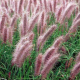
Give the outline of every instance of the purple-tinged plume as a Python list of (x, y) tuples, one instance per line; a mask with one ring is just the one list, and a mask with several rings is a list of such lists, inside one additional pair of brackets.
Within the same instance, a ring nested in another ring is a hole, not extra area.
[(52, 46), (55, 48), (59, 48), (61, 44), (64, 40), (64, 36), (61, 36), (57, 38)]
[(55, 26), (57, 25), (54, 25), (50, 27), (43, 35), (39, 36), (37, 43), (37, 48), (39, 52), (40, 48), (41, 50), (43, 46), (48, 37), (55, 31), (57, 27)]
[(73, 25), (79, 18), (80, 20), (80, 11), (76, 16), (73, 21)]
[(64, 41), (66, 41), (71, 37), (75, 34), (74, 33), (78, 32), (77, 31), (77, 29), (80, 24), (80, 19), (79, 19), (75, 21), (70, 28), (68, 32), (65, 36)]
[(32, 16), (31, 20), (30, 21), (28, 32), (31, 32), (33, 29), (38, 19), (39, 13), (35, 14), (37, 15)]
[(60, 54), (55, 54), (57, 55), (52, 56), (51, 60), (50, 58), (49, 60), (44, 66), (41, 72), (42, 78), (42, 79), (46, 78), (46, 77), (49, 72), (53, 67), (53, 66), (56, 62), (60, 56)]
[(40, 71), (42, 63), (42, 54), (39, 54), (37, 58), (36, 57), (35, 68), (35, 74), (36, 76), (40, 74)]
[(32, 32), (31, 33), (21, 38), (20, 40), (16, 46), (16, 48), (13, 54), (12, 64), (14, 65), (14, 64), (18, 66), (19, 67), (21, 67), (26, 58), (30, 55), (32, 48), (33, 47), (32, 42), (34, 40), (32, 40), (34, 36)]
[(0, 28), (2, 29), (0, 29), (2, 33), (5, 23), (6, 14), (4, 13), (2, 17)]
[(76, 8), (77, 4), (72, 2), (70, 2), (65, 9), (62, 15), (61, 14), (60, 22), (62, 25), (66, 17), (68, 18), (70, 14), (71, 15), (75, 8)]
[(3, 29), (2, 38), (4, 43), (6, 43), (7, 39), (7, 27), (4, 27)]
[(46, 64), (49, 59), (51, 59), (51, 57), (55, 55), (57, 53), (58, 49), (53, 47), (52, 47), (48, 49), (47, 50), (44, 54), (43, 57), (43, 64)]
[(23, 8), (24, 0), (20, 0), (19, 2), (18, 13), (19, 14), (21, 15), (22, 13)]
[(74, 80), (75, 76), (80, 72), (80, 62), (76, 64), (75, 64), (72, 70), (71, 71), (70, 77), (69, 80)]

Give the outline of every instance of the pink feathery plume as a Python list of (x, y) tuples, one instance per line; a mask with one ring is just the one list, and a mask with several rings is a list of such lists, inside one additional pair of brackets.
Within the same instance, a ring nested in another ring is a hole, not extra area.
[[(19, 52), (19, 50), (20, 50), (23, 44), (26, 42), (26, 43), (29, 43), (29, 41), (26, 40), (25, 37), (20, 39), (20, 41), (17, 43), (15, 50), (14, 50), (13, 59), (15, 56), (17, 57), (18, 54), (20, 53), (16, 53)], [(27, 41), (27, 42), (26, 41)], [(15, 60), (14, 60), (15, 61)], [(12, 61), (13, 62), (13, 61)]]
[(53, 6), (54, 4), (53, 8), (55, 14), (56, 11), (56, 4), (57, 6), (56, 0), (53, 0)]
[(22, 14), (23, 8), (24, 0), (20, 0), (19, 3), (18, 10), (18, 14)]
[(28, 3), (26, 11), (29, 13), (30, 13), (31, 5), (31, 0), (28, 0)]
[(42, 5), (44, 10), (47, 12), (47, 1), (46, 0), (42, 0)]
[(4, 13), (2, 17), (1, 23), (0, 27), (1, 26), (0, 28), (2, 29), (0, 29), (2, 33), (5, 23), (6, 14)]
[(3, 42), (6, 43), (7, 39), (7, 27), (4, 27), (3, 29), (2, 36)]
[(41, 72), (42, 78), (42, 79), (46, 78), (46, 77), (49, 72), (53, 67), (53, 66), (56, 62), (60, 56), (60, 54), (55, 54), (57, 55), (52, 56), (52, 58), (48, 60), (48, 61), (44, 66)]
[(79, 63), (75, 64), (72, 70), (71, 69), (71, 73), (69, 79), (70, 80), (74, 80), (75, 76), (80, 72), (80, 61)]
[(21, 66), (25, 60), (28, 55), (30, 55), (30, 53), (32, 49), (33, 46), (32, 43), (31, 44), (28, 40), (24, 42), (22, 43), (24, 44), (19, 43), (15, 50), (14, 54), (13, 55), (12, 64), (14, 65), (15, 63), (18, 67), (22, 67)]
[(76, 16), (73, 21), (73, 25), (80, 17), (80, 11)]
[(37, 7), (35, 9), (34, 7), (34, 12), (32, 14), (33, 16), (40, 11), (40, 5), (39, 4), (35, 6)]
[(18, 11), (18, 2), (19, 1), (15, 0), (14, 4), (15, 6), (15, 12), (17, 15)]
[(37, 77), (40, 73), (40, 71), (42, 63), (42, 54), (40, 53), (36, 59), (35, 66), (35, 74)]
[[(38, 7), (36, 9), (34, 8), (34, 4), (31, 4), (31, 12), (32, 12), (32, 14), (35, 13), (38, 10)], [(39, 6), (39, 5), (38, 6)]]
[(50, 5), (50, 12), (52, 12), (52, 5), (53, 5), (50, 1), (49, 7)]
[(73, 36), (74, 33), (76, 33), (77, 29), (80, 24), (80, 19), (79, 19), (76, 21), (75, 22), (71, 27), (68, 32), (65, 36), (64, 41), (66, 41), (72, 36)]
[(63, 8), (63, 6), (58, 6), (57, 11), (55, 13), (56, 18), (56, 22), (60, 22), (59, 21)]
[(50, 49), (46, 49), (48, 50), (44, 53), (43, 58), (43, 64), (46, 64), (49, 59), (51, 59), (51, 57), (55, 55), (57, 53), (58, 49), (53, 47), (48, 48)]
[(51, 3), (52, 12), (54, 13), (54, 5), (53, 4), (54, 0), (52, 0)]
[(26, 9), (27, 5), (25, 4), (28, 4), (28, 0), (25, 0), (24, 3), (24, 9)]
[(60, 21), (61, 25), (64, 21), (67, 16), (68, 18), (68, 14), (71, 15), (71, 14), (74, 10), (77, 5), (76, 3), (70, 2), (66, 7), (62, 15), (61, 16)]
[(40, 36), (45, 30), (45, 28), (46, 24), (45, 26), (46, 22), (46, 16), (45, 11), (42, 11), (40, 15), (39, 14), (38, 26), (38, 33), (40, 33)]
[(44, 19), (42, 17), (43, 11), (41, 12), (40, 13), (38, 21), (38, 34), (40, 29), (41, 24), (41, 20)]
[(37, 15), (32, 16), (31, 20), (30, 21), (28, 32), (31, 32), (33, 29), (38, 19), (39, 13), (35, 14)]
[[(51, 2), (50, 0), (50, 11), (54, 13), (56, 12), (57, 8), (57, 1), (56, 0), (52, 0)], [(59, 2), (59, 1), (58, 0), (58, 2)]]
[(40, 6), (40, 11), (43, 10), (43, 5), (42, 0), (38, 0), (38, 2)]
[[(71, 27), (70, 30), (74, 29), (72, 30), (74, 30), (75, 33), (75, 29), (80, 25), (80, 19), (78, 19), (78, 21), (77, 19)], [(73, 31), (72, 31), (72, 32), (73, 32)]]
[(44, 9), (46, 13), (50, 12), (50, 5), (51, 1), (50, 0), (46, 0), (46, 4), (45, 2), (46, 6), (46, 8), (44, 8)]
[(77, 6), (75, 10), (75, 14), (76, 16), (79, 12), (79, 6)]
[[(74, 8), (72, 7), (68, 14), (65, 16), (69, 19), (72, 13), (72, 12), (78, 9), (78, 6), (77, 6)], [(75, 15), (76, 15), (76, 14), (75, 13)], [(75, 9), (75, 10), (74, 10), (74, 9)]]
[(32, 42), (34, 38), (34, 33), (32, 32), (31, 31), (28, 37), (28, 40)]
[(22, 26), (24, 30), (23, 29), (24, 33), (25, 36), (28, 29), (28, 20), (26, 12), (23, 16), (23, 26)]
[(20, 24), (19, 26), (20, 36), (22, 37), (26, 35), (28, 30), (28, 25), (29, 25), (27, 13), (24, 13)]
[(19, 58), (17, 61), (19, 63), (17, 64), (20, 68), (21, 66), (27, 57), (29, 56), (33, 46), (32, 44), (28, 44), (30, 45), (25, 49), (24, 49), (23, 53)]
[[(19, 50), (21, 45), (23, 45), (26, 41), (27, 41), (28, 44), (29, 40), (28, 42), (27, 39), (28, 40), (26, 36), (25, 36), (23, 37), (22, 37), (18, 43), (17, 42), (16, 48), (14, 52), (18, 52), (16, 51)], [(14, 57), (14, 54), (13, 55)]]
[(59, 48), (61, 44), (64, 40), (64, 36), (61, 36), (57, 38), (52, 46), (55, 48)]
[(45, 64), (47, 61), (48, 60), (55, 54), (57, 53), (59, 48), (61, 44), (64, 40), (64, 38), (65, 37), (61, 36), (57, 38), (53, 44), (45, 53), (43, 57), (43, 63)]
[(18, 65), (19, 61), (18, 63), (20, 57), (21, 57), (24, 51), (29, 45), (29, 41), (26, 41), (24, 45), (23, 43), (22, 47), (21, 45), (19, 49), (19, 46), (18, 49), (16, 49), (13, 55), (12, 64), (16, 64), (18, 67), (19, 63)]
[(42, 47), (49, 36), (56, 30), (57, 26), (55, 25), (54, 25), (50, 27), (43, 35), (39, 36), (37, 43), (37, 46), (38, 52), (41, 48), (42, 50)]
[(32, 31), (31, 33), (30, 33), (27, 35), (21, 38), (17, 45), (16, 44), (16, 48), (13, 54), (12, 64), (14, 65), (14, 64), (18, 66), (19, 67), (21, 67), (22, 64), (28, 55), (30, 55), (33, 45), (32, 44), (33, 39), (34, 35)]
[[(44, 11), (43, 17), (44, 15), (43, 24), (43, 32), (45, 32), (47, 27), (47, 15)], [(41, 32), (40, 34), (42, 34)]]

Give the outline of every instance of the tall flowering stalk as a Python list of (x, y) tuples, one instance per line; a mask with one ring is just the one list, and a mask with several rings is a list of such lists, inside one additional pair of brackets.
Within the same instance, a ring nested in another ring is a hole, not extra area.
[(55, 31), (57, 27), (55, 26), (57, 25), (54, 25), (50, 27), (43, 35), (39, 36), (37, 43), (37, 47), (39, 51), (41, 47), (41, 50), (43, 46), (48, 37)]
[(4, 27), (2, 35), (3, 42), (6, 43), (7, 39), (7, 27)]
[[(64, 40), (64, 36), (59, 36), (61, 37), (57, 38), (51, 47), (47, 49), (43, 56), (43, 58), (41, 54), (39, 54), (36, 60), (35, 65), (35, 71), (36, 75), (42, 74), (40, 75), (42, 75), (42, 79), (46, 78), (46, 77), (49, 72), (53, 67), (53, 66), (56, 62), (60, 56), (60, 54), (58, 54), (59, 48), (61, 44)], [(41, 68), (41, 64), (43, 64), (42, 69)]]
[(58, 37), (50, 48), (48, 49), (47, 50), (44, 55), (43, 58), (43, 62), (45, 65), (47, 61), (53, 56), (57, 53), (58, 53), (59, 48), (61, 44), (64, 40), (64, 38), (65, 37), (62, 36)]
[(36, 57), (35, 68), (35, 74), (36, 76), (40, 74), (41, 67), (42, 63), (42, 54), (39, 54), (37, 58)]
[(0, 31), (2, 32), (5, 24), (6, 14), (4, 13), (2, 17), (2, 19), (0, 23)]
[(19, 2), (18, 13), (19, 14), (21, 15), (23, 10), (23, 8), (24, 0), (20, 0)]
[(76, 34), (78, 27), (79, 25), (80, 27), (80, 18), (78, 18), (76, 21), (77, 15), (79, 17), (79, 14), (77, 14), (73, 22), (71, 27), (70, 27), (68, 32), (65, 36), (65, 41), (67, 41), (70, 37), (74, 35), (75, 32)]
[[(1, 38), (5, 44), (8, 40), (9, 43), (13, 43), (12, 42), (13, 37), (14, 29), (15, 23), (17, 27), (17, 22), (16, 24), (17, 19), (17, 15), (14, 15), (11, 19), (9, 15), (10, 14), (3, 13), (2, 18), (1, 16), (0, 26), (0, 30)], [(11, 21), (10, 22), (10, 20), (11, 20)]]
[[(27, 57), (28, 56), (29, 56), (33, 46), (32, 42), (34, 37), (34, 34), (31, 32), (32, 33), (28, 34), (30, 36), (26, 36), (22, 37), (16, 46), (16, 48), (13, 54), (12, 64), (15, 64), (19, 67), (23, 66), (22, 65), (22, 64)], [(21, 47), (20, 48), (20, 46), (21, 46)]]
[(76, 3), (72, 3), (72, 2), (68, 4), (63, 13), (64, 14), (62, 14), (60, 19), (61, 19), (60, 23), (64, 23), (63, 22), (67, 16), (68, 19), (69, 17), (70, 19), (71, 14), (74, 10), (77, 5)]
[[(69, 29), (68, 33), (64, 36), (61, 36), (56, 39), (51, 47), (47, 49), (43, 55), (41, 54), (40, 53), (36, 59), (35, 64), (35, 75), (37, 76), (41, 74), (42, 78), (42, 79), (47, 77), (47, 75), (51, 69), (52, 69), (54, 64), (56, 63), (60, 56), (59, 52), (60, 46), (63, 51), (65, 51), (66, 50), (62, 47), (61, 46), (62, 43), (67, 41), (71, 36), (73, 36), (72, 34), (76, 33), (77, 30), (80, 25), (80, 13), (78, 14), (77, 14), (79, 10), (80, 6), (80, 4), (78, 7), (78, 5), (80, 1), (78, 0), (0, 0), (0, 37), (4, 43), (7, 43), (7, 40), (10, 43), (12, 43), (13, 39), (13, 35), (16, 28), (17, 30), (17, 19), (21, 20), (20, 21), (19, 29), (20, 33), (20, 40), (16, 46), (15, 50), (14, 51), (12, 60), (12, 64), (17, 66), (20, 67), (21, 67), (26, 58), (31, 55), (31, 51), (33, 48), (33, 43), (34, 33), (32, 32), (34, 27), (35, 27), (35, 24), (37, 24), (38, 36), (37, 44), (37, 48), (38, 52), (42, 49), (46, 41), (57, 28), (57, 24), (55, 25), (50, 26), (48, 30), (45, 28), (48, 28), (47, 24), (47, 20), (50, 19), (49, 15), (48, 15), (49, 13), (54, 14), (54, 16), (56, 20), (57, 23), (58, 21), (61, 25), (64, 24), (67, 28), (68, 26), (68, 22), (66, 22), (66, 18), (69, 19), (73, 12), (76, 16), (75, 19), (73, 21), (72, 25)], [(76, 59), (76, 64), (75, 64), (73, 69), (72, 69), (70, 78), (68, 78), (73, 80), (75, 77), (80, 71), (80, 64), (79, 60), (80, 56), (79, 54)]]
[(44, 66), (41, 72), (42, 78), (44, 78), (45, 79), (50, 70), (54, 67), (53, 66), (56, 62), (60, 56), (60, 54), (56, 54), (56, 55), (49, 59), (48, 61)]
[(34, 16), (32, 16), (32, 19), (30, 20), (29, 29), (28, 27), (28, 32), (32, 31), (38, 19), (39, 13), (38, 13)]
[(42, 70), (41, 68), (42, 60), (42, 56), (43, 55), (39, 54), (36, 60), (35, 65), (35, 74), (36, 76), (40, 74), (41, 74), (43, 80), (44, 79), (48, 76), (47, 75), (49, 72), (53, 67), (53, 66), (56, 62), (60, 56), (60, 54), (57, 54), (53, 56), (48, 60), (46, 64), (42, 66)]
[(48, 23), (46, 23), (48, 15), (44, 12), (46, 11), (42, 11), (40, 14), (38, 21), (38, 28), (37, 28), (39, 36), (40, 35), (42, 35), (45, 31), (47, 27), (46, 24)]
[(27, 17), (27, 13), (26, 12), (23, 16), (22, 20), (19, 26), (20, 32), (21, 37), (25, 36), (26, 34), (32, 31), (34, 27), (37, 22), (39, 14), (38, 12), (35, 16), (31, 16), (33, 17), (29, 20), (28, 15)]

